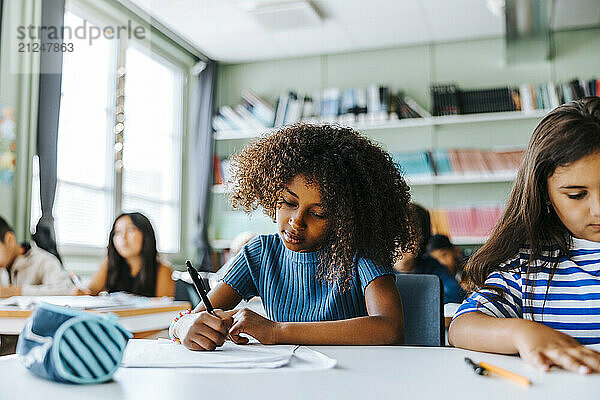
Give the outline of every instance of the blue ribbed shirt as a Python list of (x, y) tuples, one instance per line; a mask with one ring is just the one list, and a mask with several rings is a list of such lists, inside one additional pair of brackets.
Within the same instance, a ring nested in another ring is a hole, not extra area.
[(286, 248), (278, 233), (258, 236), (247, 244), (234, 259), (231, 269), (222, 280), (233, 288), (246, 300), (260, 295), (268, 318), (277, 322), (310, 322), (340, 320), (367, 315), (364, 293), (367, 286), (373, 279), (383, 275), (393, 275), (392, 269), (375, 265), (370, 259), (359, 258), (357, 267), (353, 272), (350, 288), (342, 292), (337, 282), (332, 282), (316, 278), (319, 252), (295, 252)]
[[(550, 267), (542, 267), (539, 272), (530, 274), (528, 283), (526, 274), (529, 249), (521, 249), (518, 255), (500, 266), (506, 271), (497, 271), (490, 274), (485, 283), (500, 288), (503, 295), (499, 298), (493, 298), (490, 290), (479, 290), (466, 299), (456, 312), (454, 318), (465, 313), (478, 311), (488, 315), (500, 318), (522, 318), (539, 322), (572, 336), (583, 344), (591, 344), (600, 343), (600, 243), (573, 238), (570, 257), (561, 259), (553, 277)], [(535, 260), (533, 265), (542, 266), (544, 261), (551, 261), (556, 259), (554, 252), (546, 252), (540, 260)]]

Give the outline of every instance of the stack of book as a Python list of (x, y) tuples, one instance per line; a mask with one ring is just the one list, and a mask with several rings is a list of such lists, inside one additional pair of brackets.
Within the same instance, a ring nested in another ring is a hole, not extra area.
[(522, 111), (527, 112), (539, 109), (552, 109), (562, 104), (588, 96), (598, 96), (600, 93), (600, 79), (591, 79), (587, 80), (581, 79), (574, 79), (567, 82), (556, 83), (551, 82), (540, 84), (523, 84), (519, 86), (520, 99)]
[(214, 116), (212, 121), (213, 129), (217, 131), (238, 130), (254, 130), (268, 128), (272, 127), (275, 120), (275, 112), (273, 108), (269, 103), (250, 91), (244, 91), (242, 94), (242, 103), (233, 107), (229, 106), (220, 107), (218, 114)]
[(538, 84), (525, 83), (515, 87), (507, 86), (487, 89), (461, 90), (454, 84), (440, 84), (432, 85), (430, 89), (433, 103), (433, 115), (438, 116), (480, 113), (515, 111), (529, 112), (535, 110), (549, 110), (567, 102), (589, 96), (597, 96), (600, 91), (600, 80), (594, 78), (589, 80), (575, 79), (568, 82), (558, 83), (549, 82)]
[(405, 176), (418, 178), (431, 176), (460, 175), (476, 174), (481, 175), (489, 175), (512, 172), (518, 169), (525, 151), (521, 149), (499, 150), (465, 149), (437, 149), (430, 151), (420, 151), (396, 153), (392, 154), (393, 159)]
[(438, 209), (430, 211), (433, 234), (443, 234), (452, 239), (469, 238), (485, 238), (489, 235), (501, 216), (504, 208), (495, 204), (490, 206), (485, 206), (445, 209)]
[[(286, 117), (276, 122), (274, 126), (279, 126), (300, 121), (317, 123), (326, 122), (336, 122), (347, 124), (364, 123), (364, 124), (408, 118), (420, 118), (431, 117), (430, 113), (401, 91), (394, 93), (389, 86), (371, 85), (366, 88), (346, 88), (342, 90), (338, 88), (327, 88), (310, 97), (311, 101), (315, 99), (308, 110), (313, 112), (303, 112), (301, 119), (293, 118), (289, 121)], [(277, 114), (281, 110), (286, 116), (289, 105), (289, 98), (295, 98), (291, 95), (280, 95), (276, 103)]]
[(469, 90), (461, 90), (454, 84), (448, 85), (434, 85), (430, 88), (432, 96), (433, 106), (433, 115), (438, 116), (478, 113), (495, 112), (514, 111), (519, 110), (515, 101), (516, 90), (509, 87)]

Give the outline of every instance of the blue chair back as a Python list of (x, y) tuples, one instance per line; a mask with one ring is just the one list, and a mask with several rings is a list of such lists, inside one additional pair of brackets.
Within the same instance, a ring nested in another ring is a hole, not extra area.
[(438, 276), (422, 274), (404, 274), (396, 273), (396, 285), (402, 298), (404, 317), (404, 345), (423, 346), (443, 346), (445, 342), (445, 329), (443, 307), (444, 302), (442, 282)]

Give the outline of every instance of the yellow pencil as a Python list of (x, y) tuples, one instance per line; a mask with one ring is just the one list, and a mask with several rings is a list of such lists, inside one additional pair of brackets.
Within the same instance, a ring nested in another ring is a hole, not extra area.
[(485, 362), (480, 362), (479, 365), (488, 371), (496, 374), (507, 379), (519, 384), (525, 385), (527, 386), (531, 384), (530, 380), (525, 377), (499, 367), (490, 364)]

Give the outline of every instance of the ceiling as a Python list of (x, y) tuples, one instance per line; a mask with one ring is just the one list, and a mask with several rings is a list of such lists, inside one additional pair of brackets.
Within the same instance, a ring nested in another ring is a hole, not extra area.
[[(436, 42), (472, 39), (504, 35), (504, 17), (495, 15), (488, 9), (486, 0), (317, 0), (310, 2), (322, 18), (319, 24), (301, 27), (296, 23), (290, 23), (283, 29), (269, 29), (246, 10), (252, 5), (275, 0), (129, 0), (158, 21), (187, 40), (209, 57), (224, 62), (245, 62), (259, 60), (323, 54)], [(600, 26), (600, 0), (555, 0), (551, 24), (553, 30), (568, 29), (589, 26)]]

